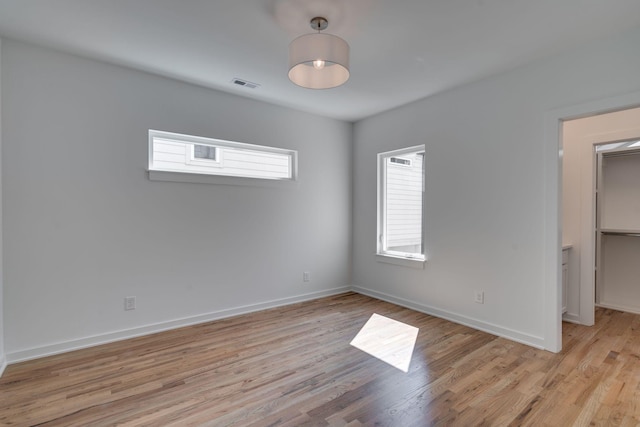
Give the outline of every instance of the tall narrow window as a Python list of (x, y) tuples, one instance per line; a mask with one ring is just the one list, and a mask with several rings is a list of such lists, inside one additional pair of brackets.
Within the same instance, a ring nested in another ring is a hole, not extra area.
[(378, 154), (378, 244), (377, 251), (378, 255), (424, 261), (425, 257), (423, 237), (423, 202), (425, 177), (424, 170), (424, 157), (425, 149), (424, 145)]

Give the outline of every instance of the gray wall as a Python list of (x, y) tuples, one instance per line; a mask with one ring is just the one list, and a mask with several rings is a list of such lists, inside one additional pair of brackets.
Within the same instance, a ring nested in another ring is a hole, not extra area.
[(2, 210), (2, 160), (2, 89), (2, 45), (3, 41), (0, 38), (0, 375), (2, 375), (6, 365), (6, 360), (4, 342), (4, 308), (3, 297), (4, 293), (3, 286), (4, 281), (3, 254), (3, 243)]
[[(636, 30), (378, 115), (351, 125), (229, 95), (139, 72), (11, 41), (2, 44), (2, 161), (4, 253), (4, 332), (6, 357), (12, 361), (340, 291), (353, 282), (355, 289), (541, 347), (549, 348), (549, 286), (554, 285), (560, 253), (548, 243), (559, 243), (558, 137), (547, 138), (549, 112), (640, 91), (640, 30)], [(148, 128), (296, 149), (300, 152), (300, 182), (297, 189), (154, 182), (145, 177)], [(424, 143), (426, 147), (426, 268), (421, 270), (376, 262), (376, 153)], [(123, 312), (123, 297), (137, 295), (138, 310)], [(474, 304), (474, 290), (485, 291), (485, 304)], [(302, 271), (311, 271), (312, 283), (302, 284)]]
[[(635, 30), (525, 67), (416, 102), (357, 123), (354, 130), (354, 228), (353, 281), (357, 290), (445, 317), (540, 347), (553, 348), (554, 337), (548, 331), (547, 318), (554, 309), (548, 306), (549, 276), (557, 277), (559, 252), (552, 246), (551, 262), (548, 243), (558, 239), (558, 182), (548, 178), (558, 169), (558, 135), (546, 138), (547, 117), (553, 110), (640, 90), (640, 30)], [(426, 252), (428, 259), (424, 271), (376, 262), (376, 153), (418, 144), (426, 144)], [(485, 291), (485, 304), (474, 303), (475, 290)]]
[[(2, 52), (4, 135), (3, 177), (4, 181), (5, 291), (5, 341), (9, 362), (232, 314), (339, 292), (350, 284), (352, 125), (230, 95), (140, 72), (5, 39)], [(292, 187), (269, 187), (158, 182), (147, 179), (147, 130), (153, 129), (299, 150), (299, 185)], [(136, 295), (138, 309), (124, 312), (123, 297)], [(303, 271), (311, 271), (311, 283), (302, 283)]]

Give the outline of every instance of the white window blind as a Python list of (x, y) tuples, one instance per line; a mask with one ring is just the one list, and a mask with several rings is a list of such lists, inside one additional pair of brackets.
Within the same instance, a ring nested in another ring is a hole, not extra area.
[(297, 151), (271, 147), (172, 133), (154, 130), (149, 130), (149, 171), (156, 171), (252, 178), (275, 180), (296, 180)]
[(378, 154), (378, 246), (377, 251), (378, 255), (424, 260), (423, 225), (424, 165), (424, 145), (390, 152)]

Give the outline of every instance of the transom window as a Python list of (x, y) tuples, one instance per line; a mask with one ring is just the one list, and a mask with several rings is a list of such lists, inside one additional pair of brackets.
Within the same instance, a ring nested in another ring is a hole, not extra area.
[(215, 139), (160, 131), (149, 130), (149, 171), (170, 172), (205, 175), (220, 175), (234, 177), (255, 178), (271, 180), (286, 180), (295, 181), (296, 175), (297, 151), (291, 150)]

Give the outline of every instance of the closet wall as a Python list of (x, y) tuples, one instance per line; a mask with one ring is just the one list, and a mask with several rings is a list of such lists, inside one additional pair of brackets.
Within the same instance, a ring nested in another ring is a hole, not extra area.
[(640, 254), (640, 151), (626, 149), (621, 151), (615, 150), (604, 152), (598, 155), (598, 172), (597, 201), (598, 211), (597, 222), (599, 223), (598, 232), (596, 290), (596, 305), (626, 311), (640, 313)]

